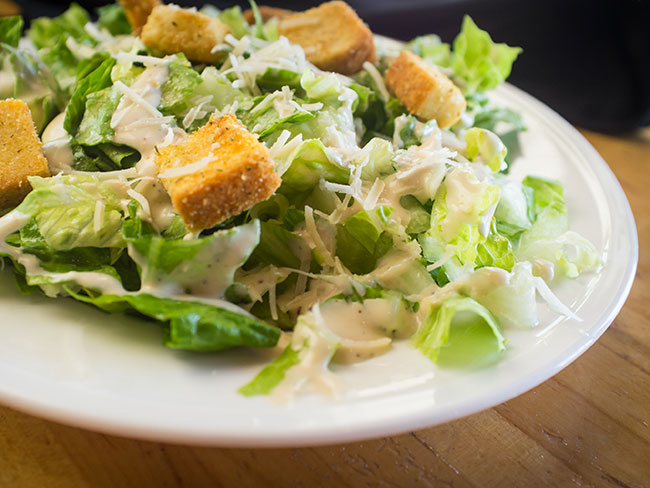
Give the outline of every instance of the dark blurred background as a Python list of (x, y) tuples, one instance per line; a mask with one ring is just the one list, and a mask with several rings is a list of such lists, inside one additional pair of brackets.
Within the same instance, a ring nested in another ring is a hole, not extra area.
[[(516, 61), (509, 81), (551, 106), (575, 125), (602, 132), (622, 133), (650, 124), (650, 0), (546, 0), (542, 1), (492, 0), (348, 0), (374, 32), (404, 40), (428, 33), (437, 33), (445, 42), (451, 42), (460, 29), (462, 15), (470, 14), (478, 25), (489, 32), (495, 41), (523, 47), (524, 51)], [(17, 2), (27, 20), (42, 15), (55, 16), (67, 7), (68, 2), (25, 0)], [(301, 10), (317, 5), (321, 1), (258, 0), (258, 4)], [(177, 1), (173, 2), (185, 6), (211, 3), (220, 9), (238, 4), (247, 9), (248, 1)], [(77, 1), (90, 11), (108, 2), (97, 0)]]

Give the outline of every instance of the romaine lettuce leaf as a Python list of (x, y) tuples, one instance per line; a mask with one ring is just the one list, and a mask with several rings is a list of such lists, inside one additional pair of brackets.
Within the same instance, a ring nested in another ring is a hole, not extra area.
[(37, 48), (46, 48), (57, 42), (60, 37), (70, 36), (79, 41), (85, 39), (90, 39), (84, 28), (90, 20), (89, 13), (77, 4), (73, 2), (67, 10), (59, 16), (54, 18), (42, 17), (32, 20), (30, 28), (27, 32), (27, 35)]
[(252, 381), (239, 389), (239, 392), (245, 396), (266, 395), (270, 393), (285, 377), (288, 370), (299, 363), (300, 357), (301, 349), (296, 350), (289, 344), (280, 356), (271, 362), (258, 373)]
[(410, 41), (406, 46), (407, 49), (418, 55), (423, 59), (431, 63), (441, 67), (449, 67), (451, 63), (451, 50), (449, 44), (442, 42), (439, 36), (433, 34), (420, 36)]
[(496, 320), (492, 313), (472, 298), (459, 296), (453, 296), (432, 307), (426, 319), (412, 338), (410, 342), (432, 361), (445, 365), (460, 367), (474, 366), (478, 363), (490, 363), (497, 359), (504, 350), (506, 341)]
[(113, 36), (132, 34), (132, 29), (125, 14), (123, 7), (117, 3), (105, 5), (98, 8), (97, 11), (98, 16), (97, 25), (99, 29), (106, 29)]
[(464, 90), (469, 93), (494, 89), (508, 77), (513, 63), (522, 50), (517, 47), (511, 47), (502, 43), (494, 43), (488, 33), (478, 28), (471, 18), (466, 15), (463, 19), (461, 31), (453, 43), (453, 53), (451, 65), (456, 75), (464, 80), (465, 84)]
[[(533, 328), (539, 324), (537, 308), (535, 278), (532, 273), (532, 265), (527, 262), (521, 262), (516, 264), (505, 282), (499, 279), (491, 280), (490, 275), (497, 273), (502, 273), (504, 271), (485, 268), (478, 270), (469, 277), (466, 284), (466, 288), (470, 293), (472, 298), (492, 312), (497, 318), (503, 327), (522, 328)], [(493, 282), (494, 286), (471, 286), (474, 281), (479, 282), (484, 281)]]
[(301, 87), (301, 74), (287, 69), (283, 69), (272, 67), (268, 67), (262, 75), (257, 77), (255, 81), (259, 88), (260, 88), (266, 92), (273, 92), (282, 89), (283, 86), (287, 86), (296, 91), (296, 96), (304, 96), (304, 91)]
[(259, 241), (260, 228), (259, 221), (253, 221), (247, 224), (228, 229), (217, 231), (208, 236), (190, 240), (180, 239), (169, 240), (157, 234), (150, 224), (137, 217), (137, 206), (131, 204), (129, 208), (130, 218), (125, 221), (122, 228), (124, 238), (129, 245), (129, 255), (140, 266), (143, 291), (149, 291), (162, 287), (168, 290), (175, 290), (175, 294), (191, 294), (199, 296), (221, 297), (232, 283), (235, 270), (244, 264)]
[(501, 195), (495, 213), (495, 218), (497, 225), (497, 229), (500, 233), (509, 237), (514, 238), (523, 231), (529, 229), (532, 225), (531, 221), (535, 219), (533, 198), (534, 197), (532, 189), (517, 182), (503, 178), (496, 179), (501, 189)]
[(282, 185), (278, 191), (284, 195), (309, 190), (318, 184), (321, 178), (334, 183), (347, 184), (349, 179), (349, 170), (328, 155), (326, 147), (321, 141), (314, 139), (303, 142), (288, 159), (284, 166), (275, 168), (282, 177)]
[(391, 235), (385, 232), (387, 227), (388, 221), (392, 208), (388, 207), (379, 207), (372, 211), (360, 211), (349, 217), (341, 224), (337, 225), (336, 244), (336, 254), (344, 265), (352, 272), (356, 274), (367, 274), (376, 267), (377, 261), (391, 249), (393, 244), (393, 239)]
[(464, 136), (467, 147), (467, 154), (470, 161), (474, 161), (478, 157), (480, 161), (487, 165), (493, 172), (498, 172), (504, 170), (507, 166), (505, 162), (507, 151), (506, 147), (498, 136), (492, 132), (481, 128), (474, 127), (467, 130)]
[(227, 106), (231, 106), (236, 101), (242, 101), (244, 97), (243, 93), (239, 90), (233, 87), (231, 83), (226, 80), (223, 76), (219, 74), (215, 67), (209, 65), (201, 73), (202, 82), (197, 85), (193, 96), (198, 97), (210, 95), (213, 97), (211, 103), (216, 108), (220, 110)]
[(302, 75), (299, 83), (304, 90), (307, 98), (311, 101), (322, 101), (334, 106), (340, 106), (338, 98), (342, 94), (343, 87), (336, 75), (332, 73), (320, 76), (316, 76), (311, 69), (307, 69)]
[(114, 133), (111, 123), (112, 116), (119, 104), (122, 94), (113, 86), (106, 88), (87, 94), (86, 99), (84, 112), (75, 137), (77, 143), (87, 146), (94, 146), (103, 143), (109, 143)]
[(482, 222), (486, 217), (491, 217), (490, 210), (496, 207), (499, 196), (499, 187), (485, 182), (479, 182), (471, 172), (457, 168), (449, 173), (441, 186), (431, 211), (431, 228), (419, 237), (424, 255), (432, 264), (442, 259), (452, 250), (452, 257), (443, 266), (448, 278), (456, 279), (460, 267), (471, 270), (480, 265), (503, 266), (510, 270), (515, 261), (510, 242), (498, 233), (490, 218), (487, 236), (482, 233)]
[(558, 182), (537, 177), (528, 176), (523, 181), (523, 185), (530, 188), (534, 191), (533, 199), (535, 220), (530, 229), (522, 233), (517, 250), (517, 258), (533, 261), (540, 259), (558, 265), (563, 274), (570, 278), (574, 278), (583, 272), (597, 268), (601, 263), (601, 258), (593, 244), (575, 232), (568, 230), (568, 214), (563, 194), (563, 186)]
[(0, 43), (4, 43), (12, 47), (17, 47), (22, 33), (23, 24), (24, 24), (22, 16), (9, 16), (5, 17), (0, 17)]
[(231, 32), (234, 37), (238, 39), (249, 33), (249, 26), (242, 14), (241, 7), (237, 5), (235, 6), (221, 11), (218, 16), (221, 21), (230, 27)]
[[(81, 175), (75, 176), (66, 175), (49, 178), (31, 177), (30, 180), (33, 190), (17, 208), (20, 213), (34, 217), (38, 224), (38, 228), (48, 246), (57, 251), (65, 251), (80, 247), (124, 248), (125, 244), (122, 238), (121, 231), (123, 217), (120, 208), (120, 198), (107, 183), (90, 176)], [(98, 201), (103, 205), (103, 211), (97, 214)]]
[(226, 309), (204, 303), (163, 298), (144, 293), (120, 296), (107, 294), (96, 296), (88, 296), (70, 291), (71, 295), (78, 300), (95, 305), (99, 308), (110, 313), (122, 312), (131, 309), (166, 324), (164, 328), (164, 345), (171, 348), (204, 352), (220, 350), (236, 346), (271, 347), (276, 344), (281, 332), (278, 328), (266, 324), (248, 315), (236, 313)]
[(70, 134), (75, 136), (78, 128), (81, 123), (85, 113), (86, 103), (89, 94), (99, 91), (112, 85), (111, 72), (115, 62), (113, 58), (107, 55), (96, 55), (83, 65), (83, 71), (77, 73), (78, 80), (76, 84), (69, 103), (66, 109), (66, 113), (64, 123), (65, 130)]
[(262, 265), (270, 264), (281, 267), (286, 267), (294, 269), (300, 268), (300, 261), (295, 252), (297, 242), (300, 238), (274, 221), (269, 221), (265, 222), (260, 222), (260, 238), (259, 243), (253, 251), (246, 265), (247, 269)]
[(37, 132), (41, 132), (53, 117), (65, 107), (66, 97), (50, 70), (36, 54), (29, 50), (16, 49), (6, 44), (0, 45), (4, 52), (9, 54), (8, 58), (12, 69), (15, 81), (13, 97), (25, 101), (29, 107)]
[(169, 63), (168, 68), (169, 74), (168, 78), (163, 84), (161, 88), (161, 95), (160, 108), (163, 113), (169, 115), (173, 115), (177, 117), (179, 124), (182, 122), (182, 116), (192, 105), (192, 100), (198, 87), (203, 81), (201, 75), (195, 70), (187, 59), (184, 54), (177, 54), (173, 60)]

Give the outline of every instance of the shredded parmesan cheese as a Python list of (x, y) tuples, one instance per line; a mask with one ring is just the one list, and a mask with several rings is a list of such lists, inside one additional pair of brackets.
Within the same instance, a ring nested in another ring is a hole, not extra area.
[(101, 200), (97, 200), (95, 207), (93, 223), (93, 229), (95, 233), (99, 233), (103, 226), (104, 217), (105, 213), (105, 205)]
[(389, 93), (386, 87), (384, 80), (382, 76), (374, 65), (368, 61), (363, 62), (363, 67), (369, 74), (375, 82), (380, 94), (384, 101), (388, 101), (390, 97)]

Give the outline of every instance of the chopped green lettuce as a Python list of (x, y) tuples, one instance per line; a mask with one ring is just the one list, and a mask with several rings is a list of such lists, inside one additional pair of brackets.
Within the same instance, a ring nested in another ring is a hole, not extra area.
[(271, 362), (258, 373), (252, 381), (239, 389), (239, 392), (245, 396), (266, 395), (270, 393), (285, 377), (288, 370), (299, 363), (301, 349), (296, 350), (289, 344), (280, 356)]
[(451, 50), (449, 44), (442, 42), (439, 36), (431, 33), (430, 35), (420, 36), (410, 41), (405, 47), (410, 50), (425, 60), (440, 67), (449, 67), (451, 63)]
[(505, 160), (507, 153), (507, 149), (501, 140), (497, 135), (486, 129), (478, 128), (474, 127), (467, 130), (464, 137), (467, 145), (467, 153), (470, 160), (473, 161), (477, 158), (486, 165), (494, 172), (502, 171), (507, 167)]
[(0, 17), (0, 42), (8, 45), (12, 47), (17, 47), (21, 36), (24, 22), (22, 16), (8, 16), (6, 17)]
[(570, 278), (574, 278), (583, 272), (595, 269), (601, 264), (600, 256), (592, 243), (575, 232), (568, 230), (568, 214), (563, 194), (563, 187), (561, 183), (541, 178), (528, 176), (523, 180), (523, 184), (533, 190), (534, 212), (535, 220), (530, 229), (521, 234), (517, 251), (517, 258), (533, 261), (540, 259), (556, 265), (563, 274)]
[(505, 349), (505, 339), (495, 317), (481, 304), (469, 297), (453, 296), (432, 307), (426, 319), (411, 340), (412, 344), (432, 361), (447, 365), (466, 367), (470, 365), (490, 363), (495, 361)]
[(176, 116), (177, 120), (181, 123), (185, 113), (192, 107), (198, 85), (202, 83), (203, 79), (199, 73), (195, 70), (187, 59), (184, 54), (176, 54), (174, 59), (169, 63), (168, 68), (169, 75), (166, 81), (162, 84), (161, 93), (160, 109), (165, 114)]
[(347, 218), (341, 225), (337, 226), (336, 241), (336, 253), (346, 267), (355, 274), (367, 274), (376, 267), (376, 262), (392, 248), (393, 240), (389, 234), (385, 233), (392, 208), (388, 207), (379, 207), (373, 211), (362, 210)]
[[(126, 247), (121, 234), (123, 217), (120, 208), (120, 198), (107, 183), (92, 176), (80, 175), (66, 175), (50, 178), (31, 177), (30, 182), (33, 189), (17, 209), (21, 213), (35, 218), (40, 232), (46, 242), (52, 249), (64, 251), (80, 247)], [(104, 206), (102, 212), (95, 214), (98, 202)]]
[(465, 81), (465, 92), (485, 91), (493, 89), (500, 84), (509, 76), (512, 65), (522, 50), (517, 47), (511, 47), (502, 43), (494, 43), (488, 33), (478, 28), (471, 18), (466, 15), (463, 19), (461, 31), (454, 41), (453, 46), (452, 67), (456, 76)]
[(71, 292), (72, 296), (78, 300), (92, 304), (109, 313), (123, 312), (130, 309), (164, 323), (164, 345), (170, 348), (204, 352), (221, 350), (236, 346), (271, 347), (275, 345), (281, 333), (279, 329), (261, 322), (254, 317), (197, 301), (188, 301), (158, 297), (144, 293), (129, 295), (114, 295), (106, 294), (95, 296)]
[(238, 39), (249, 33), (249, 26), (242, 14), (241, 6), (234, 6), (220, 12), (218, 16), (221, 21), (230, 27), (231, 32), (234, 37)]
[(30, 27), (27, 32), (29, 38), (38, 49), (46, 48), (57, 42), (59, 38), (68, 36), (80, 41), (90, 38), (85, 30), (85, 25), (90, 22), (90, 17), (87, 11), (82, 8), (78, 4), (73, 2), (70, 6), (64, 13), (57, 17), (52, 18), (42, 17), (33, 20)]
[(82, 121), (85, 112), (87, 99), (90, 94), (99, 91), (112, 85), (111, 75), (111, 71), (116, 61), (111, 57), (107, 55), (97, 55), (90, 60), (90, 62), (83, 65), (83, 71), (77, 74), (78, 80), (76, 84), (69, 103), (65, 112), (64, 128), (70, 134), (74, 136)]
[(237, 227), (217, 231), (208, 236), (190, 240), (180, 239), (167, 239), (156, 232), (151, 225), (137, 216), (137, 208), (133, 206), (129, 208), (130, 218), (125, 221), (123, 227), (123, 235), (129, 246), (129, 254), (140, 267), (143, 289), (159, 287), (176, 290), (176, 294), (187, 294), (216, 297), (222, 296), (227, 288), (232, 284), (235, 270), (243, 265), (259, 242), (260, 226), (258, 220)]
[(115, 3), (102, 6), (97, 9), (98, 18), (97, 25), (99, 29), (106, 29), (112, 36), (124, 35), (128, 35), (132, 33), (132, 29), (129, 23), (123, 8), (119, 3)]

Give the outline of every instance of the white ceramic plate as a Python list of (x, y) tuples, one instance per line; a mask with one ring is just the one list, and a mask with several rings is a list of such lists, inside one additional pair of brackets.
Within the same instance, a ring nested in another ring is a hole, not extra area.
[(0, 275), (0, 403), (59, 422), (124, 436), (183, 443), (231, 446), (290, 446), (334, 443), (388, 435), (445, 422), (504, 402), (543, 382), (576, 359), (603, 333), (622, 307), (633, 280), (638, 254), (636, 230), (630, 207), (619, 184), (605, 162), (571, 125), (538, 101), (509, 85), (494, 93), (501, 102), (522, 112), (530, 130), (523, 134), (524, 157), (513, 166), (513, 177), (534, 174), (556, 178), (565, 183), (572, 228), (589, 238), (605, 253), (607, 264), (602, 272), (564, 283), (555, 290), (560, 298), (582, 317), (582, 322), (561, 318), (545, 309), (541, 314), (542, 324), (534, 330), (505, 330), (510, 346), (503, 360), (495, 366), (477, 371), (441, 370), (403, 343), (385, 355), (357, 365), (337, 368), (348, 387), (347, 393), (335, 400), (315, 395), (302, 397), (291, 406), (276, 406), (263, 397), (246, 398), (236, 393), (238, 387), (248, 382), (266, 361), (261, 353), (240, 350), (206, 355), (177, 352), (163, 348), (158, 326), (121, 315), (108, 315), (69, 299), (48, 299), (40, 296), (20, 297), (8, 269)]

